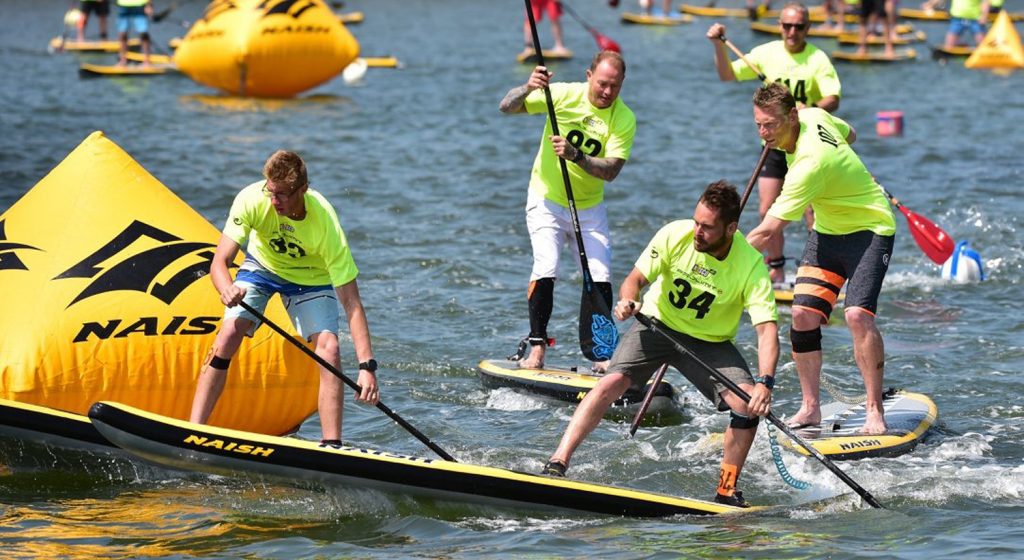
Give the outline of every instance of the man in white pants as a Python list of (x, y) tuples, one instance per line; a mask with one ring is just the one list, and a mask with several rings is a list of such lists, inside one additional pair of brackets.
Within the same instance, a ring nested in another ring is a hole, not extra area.
[[(526, 207), (527, 221), (533, 252), (533, 264), (528, 292), (530, 322), (529, 353), (519, 361), (522, 368), (542, 368), (548, 342), (547, 327), (553, 307), (553, 293), (561, 247), (568, 241), (575, 245), (568, 200), (558, 158), (566, 160), (589, 267), (596, 288), (611, 309), (612, 291), (610, 270), (611, 248), (608, 221), (603, 200), (604, 182), (615, 180), (630, 154), (636, 126), (635, 115), (619, 97), (625, 74), (625, 62), (617, 52), (603, 51), (596, 55), (586, 73), (587, 81), (576, 83), (550, 83), (551, 74), (542, 66), (536, 67), (527, 82), (510, 90), (501, 102), (500, 109), (503, 113), (547, 114), (545, 87), (549, 88), (561, 136), (555, 136), (548, 120), (533, 168)], [(605, 364), (595, 364), (598, 370)]]

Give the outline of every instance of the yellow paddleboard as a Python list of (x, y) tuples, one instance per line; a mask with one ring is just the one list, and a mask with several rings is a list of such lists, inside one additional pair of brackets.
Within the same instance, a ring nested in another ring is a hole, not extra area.
[(878, 52), (870, 52), (863, 54), (859, 54), (855, 52), (843, 51), (833, 51), (830, 55), (833, 60), (858, 63), (891, 63), (912, 61), (916, 59), (916, 51), (913, 49), (908, 49), (895, 52), (893, 57), (887, 57), (884, 53)]
[[(154, 65), (168, 65), (173, 64), (172, 56), (160, 54), (150, 54), (150, 63)], [(146, 59), (143, 53), (130, 51), (125, 54), (128, 61), (137, 62), (142, 62)]]
[(707, 17), (739, 17), (744, 18), (748, 17), (748, 10), (741, 8), (730, 8), (706, 6), (700, 6), (685, 4), (681, 4), (679, 9), (682, 13), (696, 16)]
[[(781, 29), (777, 22), (766, 22), (760, 21), (750, 23), (750, 29), (754, 32), (777, 35), (781, 35)], [(809, 37), (837, 38), (842, 34), (846, 34), (847, 30), (842, 33), (833, 28), (812, 27), (808, 32)], [(913, 26), (904, 24), (896, 25), (896, 32), (901, 35), (914, 32)]]
[[(63, 45), (60, 37), (54, 37), (49, 44), (49, 50), (52, 52), (60, 51), (75, 52), (118, 52), (120, 48), (120, 43), (116, 40), (92, 41), (87, 40), (81, 42), (68, 39), (63, 41)], [(141, 41), (137, 38), (131, 38), (128, 42), (128, 48), (133, 49), (141, 48)]]
[[(900, 35), (893, 39), (893, 45), (900, 46), (905, 46), (915, 42), (924, 42), (927, 38), (925, 32), (919, 30), (910, 34)], [(859, 44), (860, 40), (859, 33), (845, 33), (837, 36), (837, 41), (841, 44)], [(877, 35), (869, 34), (866, 43), (869, 45), (885, 45), (884, 37)]]
[(114, 77), (137, 76), (152, 76), (161, 75), (175, 71), (174, 66), (165, 64), (160, 65), (152, 64), (147, 67), (137, 64), (123, 66), (111, 65), (101, 65), (86, 63), (81, 63), (79, 70), (80, 77)]
[[(542, 51), (545, 62), (569, 60), (573, 57), (573, 53), (570, 51), (564, 51), (560, 52), (548, 50), (544, 50)], [(520, 53), (516, 58), (519, 63), (526, 64), (538, 64), (538, 59), (535, 53), (532, 51), (529, 53)]]
[(362, 57), (366, 62), (368, 67), (387, 68), (400, 68), (404, 65), (395, 57), (390, 56), (386, 57)]
[(931, 47), (933, 58), (964, 57), (968, 57), (974, 52), (975, 48), (974, 46), (960, 46), (946, 47), (942, 45)]
[(364, 16), (363, 12), (358, 11), (354, 12), (344, 13), (337, 14), (339, 21), (344, 24), (349, 25), (358, 24), (364, 22)]
[(654, 15), (624, 12), (621, 17), (621, 22), (629, 24), (651, 25), (664, 26), (674, 26), (693, 22), (693, 16), (686, 14), (675, 16)]

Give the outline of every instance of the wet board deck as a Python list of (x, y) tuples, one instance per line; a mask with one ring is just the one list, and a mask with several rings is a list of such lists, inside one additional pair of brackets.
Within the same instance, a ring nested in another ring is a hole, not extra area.
[(857, 63), (892, 63), (907, 62), (915, 60), (917, 55), (915, 49), (908, 49), (900, 51), (896, 51), (893, 57), (887, 57), (883, 52), (869, 52), (865, 54), (859, 54), (855, 52), (845, 51), (834, 51), (830, 53), (832, 59), (838, 61)]
[(675, 26), (693, 22), (693, 16), (686, 14), (673, 16), (642, 14), (636, 13), (624, 12), (621, 17), (622, 23), (659, 26)]
[(236, 477), (266, 479), (293, 486), (339, 488), (380, 492), (385, 494), (461, 504), (476, 504), (525, 511), (580, 512), (615, 516), (656, 517), (681, 514), (704, 515), (735, 513), (751, 510), (642, 490), (539, 475), (505, 469), (403, 454), (345, 445), (338, 448), (320, 447), (316, 442), (265, 435), (196, 424), (151, 413), (116, 403), (103, 402), (92, 405), (88, 417), (103, 436), (121, 448), (148, 461), (178, 470)]
[[(777, 35), (781, 35), (781, 30), (778, 22), (752, 22), (750, 25), (751, 30), (760, 33)], [(810, 37), (837, 38), (841, 35), (849, 33), (847, 31), (841, 32), (836, 29), (832, 28), (812, 27), (807, 34)], [(902, 35), (912, 33), (915, 31), (912, 26), (904, 24), (896, 25), (896, 33)]]
[(130, 64), (125, 66), (109, 65), (101, 65), (86, 63), (82, 63), (79, 68), (79, 75), (83, 77), (142, 77), (157, 76), (175, 72), (177, 71), (173, 65), (159, 65), (153, 64), (146, 68), (140, 64)]
[[(915, 42), (922, 42), (927, 40), (927, 36), (925, 32), (919, 30), (912, 33), (900, 35), (893, 39), (893, 45), (898, 46), (905, 46)], [(841, 44), (853, 44), (855, 45), (860, 43), (860, 37), (858, 33), (845, 33), (837, 36), (837, 41)], [(869, 34), (867, 38), (866, 44), (878, 46), (882, 46), (886, 43), (884, 37), (877, 35)]]
[[(478, 363), (478, 373), (484, 386), (490, 388), (508, 387), (525, 393), (571, 403), (579, 403), (603, 376), (591, 373), (583, 367), (573, 368), (561, 368), (548, 365), (542, 369), (520, 368), (515, 361), (504, 359), (485, 360)], [(679, 412), (674, 399), (675, 390), (669, 383), (661, 381), (650, 406), (649, 413)], [(644, 392), (631, 388), (618, 400), (613, 403), (613, 407), (635, 407), (641, 403), (646, 393), (646, 386)]]
[[(548, 50), (543, 50), (542, 52), (545, 62), (569, 60), (573, 58), (573, 53), (570, 51), (566, 51), (560, 52)], [(516, 56), (516, 60), (522, 64), (538, 64), (538, 59), (535, 53), (532, 52), (528, 54), (522, 52)]]
[(749, 17), (749, 13), (747, 9), (743, 8), (729, 8), (709, 6), (701, 6), (685, 4), (681, 4), (678, 9), (685, 14), (704, 17), (734, 17), (745, 18)]
[[(97, 40), (88, 40), (80, 42), (75, 40), (67, 39), (63, 42), (63, 48), (60, 37), (54, 37), (49, 44), (49, 50), (53, 52), (61, 50), (68, 52), (118, 52), (120, 49), (120, 43), (116, 40), (107, 40), (103, 41)], [(130, 38), (127, 46), (131, 49), (141, 48), (141, 41), (137, 38)]]
[[(937, 420), (938, 412), (935, 403), (924, 394), (901, 391), (888, 391), (883, 401), (884, 414), (888, 431), (885, 435), (871, 436), (858, 434), (865, 421), (865, 410), (863, 404), (852, 404), (835, 402), (822, 406), (822, 422), (817, 426), (795, 430), (796, 434), (824, 455), (836, 460), (852, 460), (872, 457), (895, 456), (909, 452), (918, 444), (925, 433)], [(795, 444), (784, 433), (780, 437), (786, 445), (807, 456), (807, 451)]]

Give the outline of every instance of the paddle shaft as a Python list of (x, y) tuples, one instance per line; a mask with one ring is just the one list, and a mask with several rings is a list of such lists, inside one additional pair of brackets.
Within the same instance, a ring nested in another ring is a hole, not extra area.
[[(668, 364), (663, 364), (656, 372), (652, 383), (642, 402), (640, 407), (631, 424), (628, 437), (632, 437), (635, 433), (651, 403), (655, 394), (657, 386), (659, 385), (667, 370)], [(760, 156), (753, 172), (746, 186), (742, 196), (739, 210), (739, 214), (742, 214), (743, 209), (752, 191), (753, 186), (760, 174), (770, 149), (767, 145), (765, 145)]]
[[(564, 159), (559, 156), (558, 160), (565, 189), (582, 272), (584, 289), (590, 296), (591, 303), (595, 305), (597, 313), (610, 318), (610, 311), (604, 299), (596, 290), (589, 267), (567, 165)], [(534, 47), (539, 66), (546, 66), (540, 45), (538, 32), (530, 1), (524, 0), (528, 19), (530, 25)], [(553, 135), (560, 136), (554, 105), (549, 87), (544, 87), (548, 115)], [(582, 315), (580, 321), (586, 320)]]
[[(873, 507), (878, 508), (883, 507), (870, 493), (858, 484), (830, 460), (819, 451), (799, 437), (790, 427), (776, 417), (773, 413), (769, 412), (766, 416), (768, 420), (809, 453), (817, 459)], [(678, 352), (688, 356), (704, 369), (718, 382), (725, 386), (745, 402), (750, 402), (750, 396), (731, 380), (720, 372), (706, 363), (664, 330), (650, 318), (639, 312), (634, 315), (639, 322), (654, 332), (668, 339)]]
[(767, 77), (747, 59), (743, 53), (730, 41), (723, 35), (719, 35), (719, 39), (737, 55), (750, 69), (754, 71), (758, 78), (763, 82), (767, 81)]
[[(358, 384), (301, 342), (291, 335), (260, 312), (244, 301), (240, 301), (239, 305), (290, 342), (296, 347), (313, 359), (322, 367), (329, 371), (357, 392), (362, 390)], [(452, 462), (457, 462), (455, 459), (400, 416), (380, 401), (375, 405), (379, 409), (445, 460)]]

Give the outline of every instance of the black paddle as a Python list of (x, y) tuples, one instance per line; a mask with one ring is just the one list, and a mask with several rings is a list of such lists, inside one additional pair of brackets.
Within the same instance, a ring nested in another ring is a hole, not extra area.
[[(357, 392), (362, 388), (354, 381), (314, 352), (300, 341), (296, 339), (257, 310), (244, 301), (240, 301), (239, 305), (282, 336), (307, 355), (315, 360), (318, 364), (332, 373)], [(380, 401), (375, 406), (404, 428), (446, 461), (457, 462), (456, 460), (401, 417)]]
[[(652, 383), (640, 407), (631, 424), (628, 437), (634, 436), (636, 431), (649, 407), (655, 393), (655, 388), (660, 384), (667, 369), (667, 364), (663, 364), (656, 372)], [(760, 174), (770, 149), (766, 144), (760, 156), (753, 173), (746, 187), (741, 199), (739, 214), (742, 214), (743, 209), (752, 191), (753, 186)]]
[[(860, 486), (823, 454), (800, 438), (790, 427), (776, 417), (773, 413), (769, 412), (766, 416), (768, 420), (818, 460), (862, 497), (867, 503), (876, 508), (883, 507), (869, 492)], [(700, 359), (692, 352), (665, 331), (650, 318), (639, 312), (634, 315), (639, 322), (654, 332), (668, 339), (678, 352), (688, 356), (704, 369), (718, 381), (746, 402), (750, 402), (750, 396), (730, 379)]]
[[(583, 278), (583, 291), (581, 297), (579, 321), (579, 334), (581, 350), (589, 360), (597, 362), (609, 359), (618, 341), (618, 333), (607, 303), (597, 289), (592, 278), (588, 263), (566, 162), (560, 157), (559, 162), (578, 250)], [(524, 0), (539, 66), (545, 66), (535, 19), (529, 0)], [(560, 136), (552, 98), (549, 87), (545, 87), (544, 91), (553, 135)], [(595, 331), (599, 335), (595, 341)]]

